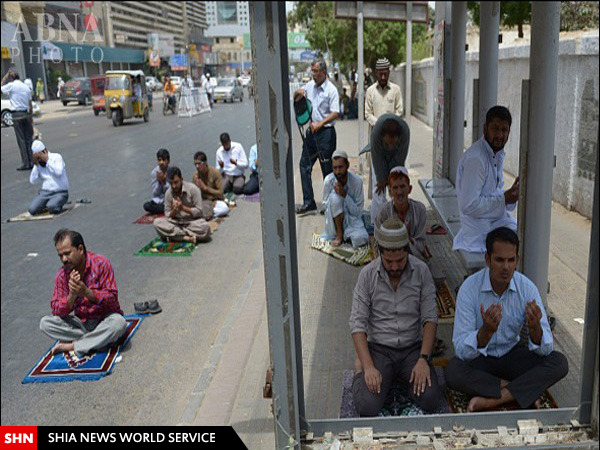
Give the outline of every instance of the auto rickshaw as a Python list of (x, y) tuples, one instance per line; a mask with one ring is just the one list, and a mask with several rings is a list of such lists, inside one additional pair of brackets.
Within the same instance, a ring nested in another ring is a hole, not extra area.
[(105, 96), (106, 110), (107, 117), (112, 120), (114, 126), (122, 125), (124, 120), (134, 117), (139, 118), (143, 118), (146, 123), (149, 119), (149, 107), (146, 89), (145, 78), (143, 71), (139, 70), (114, 70), (106, 72)]
[(90, 82), (92, 95), (92, 107), (95, 115), (98, 116), (100, 111), (106, 111), (105, 102), (105, 98), (104, 94), (105, 88), (105, 75), (95, 75), (90, 78)]

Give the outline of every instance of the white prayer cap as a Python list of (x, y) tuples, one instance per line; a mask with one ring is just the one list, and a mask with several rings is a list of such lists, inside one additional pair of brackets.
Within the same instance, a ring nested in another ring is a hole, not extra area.
[(410, 182), (410, 179), (409, 172), (407, 168), (403, 166), (396, 166), (390, 170), (390, 176), (392, 173), (396, 173), (403, 174)]
[(344, 158), (346, 161), (350, 161), (349, 160), (347, 153), (345, 151), (338, 149), (336, 149), (332, 155), (332, 159), (334, 159), (340, 157)]
[(32, 153), (38, 153), (43, 151), (47, 149), (46, 148), (44, 144), (40, 139), (33, 141), (32, 146)]
[(397, 219), (389, 218), (379, 227), (375, 227), (375, 238), (380, 246), (386, 249), (402, 249), (409, 244), (408, 234), (405, 226), (403, 222)]

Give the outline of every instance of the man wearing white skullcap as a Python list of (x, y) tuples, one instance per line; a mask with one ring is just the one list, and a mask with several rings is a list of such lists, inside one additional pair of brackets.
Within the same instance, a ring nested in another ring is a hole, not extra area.
[(347, 152), (337, 149), (332, 155), (332, 166), (333, 172), (326, 176), (324, 181), (323, 202), (325, 213), (325, 230), (321, 237), (332, 241), (331, 245), (338, 248), (344, 240), (350, 240), (354, 248), (366, 245), (369, 239), (362, 217), (364, 202), (363, 182), (359, 176), (349, 171), (349, 162)]
[(436, 290), (432, 276), (426, 264), (408, 252), (408, 234), (403, 223), (396, 219), (389, 219), (375, 229), (375, 237), (379, 246), (380, 256), (362, 269), (354, 290), (352, 308), (349, 324), (355, 348), (362, 367), (361, 371), (355, 374), (352, 388), (355, 407), (360, 416), (375, 416), (379, 413), (394, 382), (399, 377), (410, 386), (409, 396), (419, 407), (430, 413), (438, 410), (441, 392), (431, 359), (435, 341), (437, 325)]
[(28, 210), (31, 215), (40, 214), (46, 207), (51, 214), (58, 214), (68, 199), (68, 193), (69, 185), (64, 162), (62, 156), (58, 153), (49, 152), (43, 142), (39, 139), (34, 141), (32, 145), (33, 161), (34, 166), (30, 176), (30, 182), (33, 186), (42, 180), (42, 187), (37, 196), (29, 206)]

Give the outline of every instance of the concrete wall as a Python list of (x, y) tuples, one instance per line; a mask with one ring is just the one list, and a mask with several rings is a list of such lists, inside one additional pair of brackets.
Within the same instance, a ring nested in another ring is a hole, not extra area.
[[(560, 40), (559, 54), (557, 105), (555, 129), (555, 144), (556, 166), (553, 177), (553, 200), (591, 219), (592, 214), (593, 192), (598, 133), (599, 63), (599, 50), (598, 31), (580, 37)], [(522, 80), (529, 78), (529, 45), (504, 47), (499, 49), (498, 103), (509, 108), (514, 119), (506, 149), (505, 170), (512, 175), (518, 174), (520, 132), (521, 92)], [(413, 115), (433, 127), (433, 58), (412, 64), (412, 103)], [(479, 52), (468, 52), (466, 56), (465, 85), (465, 146), (469, 147), (473, 140), (473, 79), (478, 77)], [(404, 95), (405, 64), (393, 69), (390, 79), (400, 85)], [(479, 118), (482, 123), (486, 118)]]

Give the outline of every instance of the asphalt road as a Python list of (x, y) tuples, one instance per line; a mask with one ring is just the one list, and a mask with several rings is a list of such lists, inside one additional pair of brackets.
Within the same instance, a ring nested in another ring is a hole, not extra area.
[[(212, 242), (197, 247), (191, 258), (133, 257), (134, 253), (156, 236), (152, 226), (132, 224), (143, 212), (142, 204), (150, 198), (150, 173), (156, 163), (156, 151), (163, 146), (171, 152), (171, 164), (181, 167), (185, 181), (190, 180), (194, 169), (192, 156), (198, 149), (206, 152), (213, 165), (220, 133), (226, 131), (248, 151), (255, 142), (254, 103), (246, 99), (243, 103), (217, 105), (212, 112), (191, 118), (165, 117), (156, 107), (147, 124), (137, 118), (116, 129), (106, 117), (95, 117), (91, 110), (73, 105), (68, 114), (36, 120), (35, 124), (49, 150), (61, 153), (65, 160), (70, 184), (70, 201), (86, 197), (92, 201), (50, 221), (5, 223), (6, 219), (25, 211), (37, 189), (28, 183), (29, 172), (17, 172), (20, 160), (13, 129), (4, 127), (1, 132), (1, 242), (2, 246), (1, 273), (1, 369), (1, 425), (169, 425), (177, 423), (200, 372), (205, 365), (212, 344), (252, 265), (262, 258), (260, 204), (238, 199), (238, 205), (213, 236)], [(53, 235), (61, 226), (81, 231), (88, 249), (106, 255), (113, 264), (119, 290), (119, 301), (126, 315), (134, 312), (133, 302), (157, 298), (164, 311), (145, 320), (111, 375), (99, 381), (22, 385), (21, 381), (52, 343), (39, 329), (40, 318), (49, 313), (54, 277), (60, 266), (53, 243)]]

